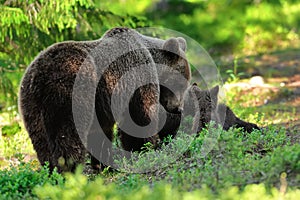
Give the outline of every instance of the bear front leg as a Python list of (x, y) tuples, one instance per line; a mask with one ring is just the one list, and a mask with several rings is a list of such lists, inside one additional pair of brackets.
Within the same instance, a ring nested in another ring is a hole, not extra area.
[(162, 127), (158, 134), (161, 141), (162, 141), (169, 136), (171, 136), (171, 138), (174, 138), (176, 135), (180, 126), (181, 122), (182, 114), (180, 113), (171, 113), (166, 111), (166, 114), (167, 116), (164, 124), (160, 124), (163, 122), (159, 121), (160, 125), (159, 127)]
[[(124, 150), (129, 151), (140, 151), (143, 146), (148, 142), (152, 143), (155, 148), (159, 140), (158, 132), (157, 128), (158, 126), (158, 90), (157, 85), (151, 84), (143, 86), (136, 90), (131, 99), (129, 103), (129, 112), (130, 116), (123, 116), (122, 120), (119, 124), (118, 133)], [(132, 126), (132, 123), (134, 123), (138, 128)]]
[(133, 151), (140, 151), (145, 144), (149, 142), (150, 143), (156, 148), (159, 140), (159, 136), (156, 134), (150, 137), (142, 138), (136, 137), (128, 134), (122, 130), (123, 129), (118, 128), (118, 132), (122, 146), (124, 150), (132, 152)]

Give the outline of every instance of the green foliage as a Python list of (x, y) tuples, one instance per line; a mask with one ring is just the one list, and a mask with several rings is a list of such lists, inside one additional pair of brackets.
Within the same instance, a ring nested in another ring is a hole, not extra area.
[(133, 14), (139, 16), (139, 15), (143, 15), (145, 11), (153, 6), (153, 4), (157, 3), (159, 1), (157, 0), (145, 0), (137, 2), (136, 0), (128, 0), (124, 1), (116, 0), (112, 0), (108, 2), (102, 2), (96, 3), (99, 8), (106, 10), (112, 10), (110, 11), (114, 13)]
[(59, 174), (55, 171), (49, 176), (49, 171), (47, 167), (41, 168), (39, 172), (33, 171), (31, 164), (22, 164), (17, 167), (12, 167), (8, 169), (0, 170), (0, 177), (1, 175), (0, 184), (1, 185), (0, 192), (0, 199), (24, 199), (33, 198), (34, 196), (32, 192), (34, 188), (38, 185), (44, 185), (45, 183), (53, 185), (61, 186), (64, 182), (64, 178)]
[(299, 182), (300, 175), (299, 177), (300, 167), (300, 145), (298, 144), (296, 145), (290, 146), (286, 146), (275, 149), (273, 154), (270, 154), (264, 158), (264, 162), (267, 163), (268, 161), (268, 167), (266, 171), (269, 175), (270, 178), (278, 178), (277, 174), (275, 173), (282, 172), (288, 172), (290, 176), (291, 176), (295, 175)]
[(105, 184), (102, 177), (98, 177), (95, 181), (89, 182), (85, 176), (81, 175), (79, 169), (74, 175), (68, 174), (66, 176), (66, 180), (63, 185), (56, 185), (46, 184), (43, 186), (39, 186), (34, 189), (34, 193), (37, 195), (39, 199), (55, 199), (57, 200), (62, 199), (66, 200), (87, 199), (120, 199), (129, 200), (150, 199), (148, 200), (157, 199), (165, 200), (172, 199), (238, 199), (251, 199), (255, 198), (262, 199), (276, 199), (284, 197), (284, 199), (295, 199), (300, 193), (298, 189), (290, 190), (285, 194), (273, 187), (270, 191), (262, 184), (257, 185), (255, 184), (249, 185), (241, 191), (238, 187), (230, 187), (221, 191), (221, 194), (212, 193), (209, 188), (204, 185), (199, 189), (192, 191), (182, 191), (176, 187), (164, 182), (155, 183), (151, 188), (148, 186), (143, 184), (136, 188), (125, 192), (117, 187), (116, 184)]
[(11, 136), (17, 133), (21, 130), (21, 126), (20, 128), (19, 123), (14, 123), (11, 125), (6, 125), (2, 127), (2, 135), (5, 136)]
[(114, 185), (113, 184), (109, 185), (104, 185), (103, 180), (99, 178), (92, 182), (88, 182), (87, 177), (81, 174), (80, 168), (78, 168), (75, 174), (65, 174), (66, 180), (63, 185), (55, 185), (48, 183), (43, 186), (39, 186), (35, 188), (34, 193), (41, 199), (63, 199), (67, 200), (84, 199), (98, 199), (96, 198), (105, 199), (111, 197), (114, 191), (113, 189)]
[(170, 1), (163, 3), (157, 5), (157, 9), (153, 9), (147, 16), (158, 24), (182, 32), (195, 39), (208, 50), (215, 55), (221, 53), (222, 55), (234, 52), (239, 55), (248, 54), (255, 54), (290, 47), (299, 47), (299, 35), (300, 3), (292, 0), (264, 1), (257, 1), (251, 0), (243, 1), (235, 0), (229, 1), (221, 0), (212, 0), (208, 1)]
[[(300, 19), (299, 11), (300, 7), (300, 4), (292, 1), (278, 1), (277, 3), (267, 2), (262, 2), (256, 6), (248, 8), (246, 12), (246, 20), (248, 23), (244, 33), (246, 33), (245, 42), (247, 42), (248, 49), (251, 53), (264, 52), (276, 49), (276, 47), (286, 48), (293, 45), (293, 41), (299, 40), (299, 23), (295, 21)], [(298, 10), (298, 13), (295, 13), (295, 10)]]
[(187, 149), (193, 138), (190, 136), (180, 131), (176, 139), (168, 141), (173, 141), (168, 144), (162, 144), (159, 149), (155, 150), (150, 146), (146, 143), (142, 152), (134, 152), (129, 160), (123, 157), (115, 157), (115, 161), (118, 167), (122, 172), (131, 173), (146, 173), (151, 172), (165, 168), (171, 164), (176, 162), (183, 154)]
[(143, 25), (142, 23), (143, 19), (125, 14), (123, 16), (111, 12), (110, 9), (102, 10), (95, 5), (91, 0), (79, 0), (61, 1), (55, 1), (7, 2), (0, 7), (1, 10), (0, 15), (1, 21), (0, 25), (2, 29), (0, 32), (1, 45), (0, 46), (0, 52), (5, 55), (9, 55), (10, 58), (16, 58), (18, 64), (28, 64), (38, 52), (51, 44), (60, 41), (73, 39), (80, 40), (89, 40), (99, 38), (108, 29), (115, 26), (127, 26), (134, 27)]
[(239, 81), (240, 77), (244, 75), (244, 73), (242, 72), (238, 72), (239, 65), (238, 64), (238, 59), (236, 58), (235, 57), (234, 62), (233, 69), (226, 70), (226, 72), (229, 76), (229, 77), (226, 82), (229, 83), (234, 83)]
[[(4, 164), (6, 163), (11, 159), (15, 157), (20, 157), (17, 155), (32, 155), (35, 153), (34, 152), (31, 141), (29, 138), (28, 134), (25, 132), (24, 127), (20, 126), (20, 124), (15, 122), (13, 123), (10, 122), (10, 124), (5, 125), (1, 127), (0, 144), (0, 169), (6, 166), (8, 164)], [(2, 112), (1, 117), (2, 119), (9, 120), (11, 114), (5, 113), (6, 114), (5, 116)], [(21, 160), (18, 161), (22, 161), (22, 158)]]
[(117, 26), (125, 26), (134, 28), (149, 25), (145, 17), (133, 15), (120, 11), (115, 13), (109, 8), (99, 3), (99, 5), (89, 0), (73, 0), (45, 1), (42, 0), (38, 1), (2, 1), (0, 5), (0, 69), (0, 107), (7, 108), (14, 105), (14, 110), (16, 110), (17, 98), (16, 92), (18, 85), (12, 84), (16, 80), (20, 80), (19, 76), (13, 74), (20, 74), (20, 69), (24, 69), (34, 58), (42, 50), (54, 43), (67, 40), (90, 40), (100, 38), (104, 32), (110, 28)]
[[(180, 164), (177, 169), (177, 177), (181, 177), (178, 173), (184, 173), (183, 177), (174, 182), (177, 186), (184, 185), (182, 182), (186, 183), (187, 189), (192, 189), (203, 184), (216, 188), (218, 190), (229, 185), (245, 186), (250, 183), (257, 183), (263, 181), (269, 185), (275, 184), (278, 180), (278, 175), (286, 169), (292, 163), (286, 164), (288, 163), (283, 164), (271, 173), (269, 169), (273, 167), (274, 163), (270, 163), (270, 157), (265, 155), (272, 155), (271, 157), (275, 160), (279, 161), (283, 159), (278, 155), (273, 154), (273, 149), (281, 149), (286, 142), (285, 130), (281, 130), (279, 131), (274, 128), (261, 131), (254, 131), (250, 134), (245, 134), (239, 129), (231, 129), (228, 131), (224, 131), (220, 129), (208, 128), (201, 132), (201, 133), (192, 143), (190, 147), (190, 155), (191, 159), (188, 163), (189, 166), (193, 166), (193, 168), (188, 169), (188, 166)], [(211, 146), (207, 155), (204, 148), (207, 143)], [(297, 158), (299, 151), (292, 153)], [(185, 175), (189, 172), (192, 172), (190, 176)], [(297, 173), (298, 169), (296, 169), (292, 172)], [(292, 164), (298, 166), (297, 162)], [(187, 184), (189, 182), (193, 183), (193, 185)], [(184, 171), (181, 169), (187, 169), (189, 170)], [(207, 140), (208, 137), (211, 141)], [(175, 175), (176, 171), (172, 174)]]
[[(249, 184), (258, 183), (263, 183), (270, 187), (276, 185), (280, 182), (280, 174), (286, 171), (289, 182), (292, 186), (296, 186), (300, 184), (299, 179), (294, 175), (299, 173), (299, 149), (299, 145), (293, 146), (288, 146), (289, 140), (286, 135), (286, 129), (270, 126), (261, 130), (256, 130), (249, 134), (244, 133), (241, 129), (231, 129), (228, 131), (224, 131), (220, 128), (214, 128), (209, 124), (208, 129), (204, 129), (191, 143), (183, 155), (174, 161), (174, 157), (176, 151), (184, 149), (186, 146), (179, 143), (181, 135), (172, 142), (177, 144), (175, 151), (158, 151), (147, 153), (153, 156), (152, 158), (147, 156), (147, 154), (140, 154), (134, 165), (135, 169), (145, 169), (145, 162), (149, 164), (153, 170), (143, 174), (131, 174), (125, 170), (120, 174), (116, 173), (109, 176), (108, 179), (113, 179), (119, 188), (119, 190), (130, 191), (133, 189), (137, 189), (144, 185), (146, 180), (150, 180), (152, 184), (162, 181), (171, 183), (172, 186), (182, 191), (192, 191), (201, 188), (205, 185), (212, 189), (216, 193), (221, 194), (223, 190), (227, 190), (230, 186), (234, 185), (242, 189)], [(164, 157), (168, 159), (168, 165), (162, 168), (160, 159), (155, 158), (162, 158)], [(152, 161), (158, 161), (156, 166), (152, 166)], [(123, 166), (121, 166), (121, 171), (123, 170)], [(286, 159), (282, 158), (287, 155)], [(130, 166), (127, 163), (126, 167)]]
[[(269, 126), (260, 131), (256, 130), (249, 134), (244, 133), (241, 129), (232, 129), (225, 131), (210, 124), (196, 137), (187, 137), (184, 133), (172, 140), (168, 140), (169, 144), (158, 150), (147, 148), (147, 151), (138, 154), (134, 154), (132, 160), (120, 159), (120, 171), (112, 173), (103, 173), (89, 180), (87, 176), (81, 174), (83, 168), (78, 168), (75, 174), (65, 174), (65, 182), (60, 175), (56, 174), (46, 177), (48, 170), (44, 168), (37, 172), (32, 168), (32, 164), (22, 165), (18, 168), (0, 171), (0, 176), (4, 177), (3, 181), (4, 185), (0, 190), (5, 198), (20, 198), (59, 199), (97, 199), (101, 198), (128, 199), (163, 199), (178, 198), (235, 199), (250, 199), (259, 195), (261, 199), (275, 199), (282, 195), (287, 199), (292, 199), (300, 192), (293, 187), (299, 185), (300, 159), (300, 144), (289, 146), (289, 139), (286, 135), (286, 129), (275, 126)], [(286, 189), (285, 181), (288, 181), (289, 188), (287, 193), (281, 192), (273, 187), (279, 185), (281, 191)], [(283, 173), (286, 178), (279, 177)], [(256, 194), (250, 193), (257, 189)], [(130, 173), (132, 172), (143, 172), (141, 173)], [(259, 185), (255, 183), (264, 183)]]
[[(4, 108), (10, 108), (11, 110), (15, 110), (17, 102), (17, 96), (15, 91), (15, 87), (13, 85), (12, 81), (7, 77), (6, 72), (5, 74), (6, 69), (1, 67), (0, 70), (0, 111)], [(0, 60), (0, 64), (1, 66), (1, 62)]]
[(89, 8), (92, 4), (87, 1), (81, 1), (73, 0), (71, 1), (35, 1), (27, 2), (23, 1), (19, 2), (14, 1), (6, 3), (0, 7), (1, 28), (0, 35), (1, 44), (0, 47), (0, 52), (5, 55), (9, 55), (10, 59), (16, 58), (15, 64), (28, 64), (37, 53), (43, 48), (56, 41), (65, 39), (63, 31), (75, 29), (78, 22), (78, 8)]

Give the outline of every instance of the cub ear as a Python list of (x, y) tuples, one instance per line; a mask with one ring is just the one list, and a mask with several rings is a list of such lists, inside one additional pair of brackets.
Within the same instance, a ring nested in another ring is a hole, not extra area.
[(210, 90), (211, 95), (215, 97), (216, 96), (218, 96), (219, 90), (219, 86), (218, 85), (216, 86), (211, 89)]
[(218, 101), (219, 86), (218, 85), (216, 86), (211, 89), (210, 90), (210, 95), (212, 100), (214, 101), (215, 105), (217, 105)]
[(167, 51), (171, 52), (179, 56), (180, 54), (180, 48), (178, 40), (174, 38), (169, 38), (171, 39), (166, 40), (164, 44), (163, 45), (163, 49)]
[(186, 46), (187, 48), (186, 40), (185, 39), (181, 37), (177, 37), (177, 39), (179, 43), (179, 45), (182, 51), (183, 50), (185, 53), (186, 51)]
[(191, 91), (195, 92), (196, 91), (201, 91), (201, 90), (198, 86), (196, 82), (195, 82), (190, 85), (188, 90)]

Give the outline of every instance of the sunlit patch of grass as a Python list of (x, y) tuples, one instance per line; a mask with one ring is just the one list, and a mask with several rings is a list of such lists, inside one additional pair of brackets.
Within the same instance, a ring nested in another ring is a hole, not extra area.
[(28, 135), (24, 128), (22, 128), (20, 132), (19, 130), (15, 135), (11, 136), (2, 136), (1, 145), (3, 152), (4, 156), (9, 157), (15, 156), (17, 154), (34, 154), (32, 144)]
[(247, 81), (241, 82), (235, 83), (234, 84), (228, 83), (223, 86), (227, 88), (226, 95), (226, 100), (228, 104), (229, 105), (233, 105), (231, 106), (237, 105), (245, 107), (254, 106), (260, 106), (265, 104), (270, 100), (275, 98), (279, 89), (275, 87), (271, 86), (258, 86), (250, 85)]
[(257, 108), (261, 111), (260, 112), (264, 113), (265, 117), (264, 118), (264, 122), (267, 124), (281, 124), (292, 123), (293, 121), (297, 116), (296, 109), (293, 108), (293, 107), (282, 104), (268, 104), (264, 106)]
[(1, 118), (0, 133), (0, 158), (1, 168), (9, 167), (11, 165), (16, 165), (20, 164), (20, 162), (24, 161), (28, 162), (36, 159), (32, 144), (30, 139), (22, 123), (17, 120), (9, 121), (11, 118), (10, 114), (6, 113), (1, 113), (0, 118)]
[(256, 123), (261, 126), (266, 126), (270, 124), (284, 124), (291, 123), (298, 118), (295, 107), (288, 103), (290, 98), (292, 97), (293, 93), (289, 88), (278, 86), (274, 86), (267, 84), (260, 86), (252, 86), (248, 83), (249, 80), (240, 81), (232, 83), (227, 83), (224, 85), (227, 89), (226, 94), (226, 103), (234, 112), (237, 116), (252, 123)]

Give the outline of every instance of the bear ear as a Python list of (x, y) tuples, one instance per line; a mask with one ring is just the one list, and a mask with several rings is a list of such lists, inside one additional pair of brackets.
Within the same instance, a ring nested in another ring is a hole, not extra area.
[(213, 97), (218, 96), (219, 90), (219, 86), (218, 85), (214, 87), (210, 90), (210, 92)]
[(185, 39), (181, 37), (177, 37), (177, 39), (179, 43), (180, 48), (185, 52), (186, 52), (186, 46), (187, 48), (186, 40)]
[(218, 100), (219, 86), (218, 85), (216, 86), (211, 89), (210, 90), (210, 96), (212, 100), (214, 103), (214, 105), (217, 105), (218, 104)]
[(198, 86), (196, 82), (195, 82), (191, 85), (194, 86)]
[(163, 45), (163, 49), (167, 51), (171, 52), (177, 55), (180, 55), (180, 48), (178, 40), (174, 38), (169, 38), (171, 39), (166, 40), (164, 44)]

